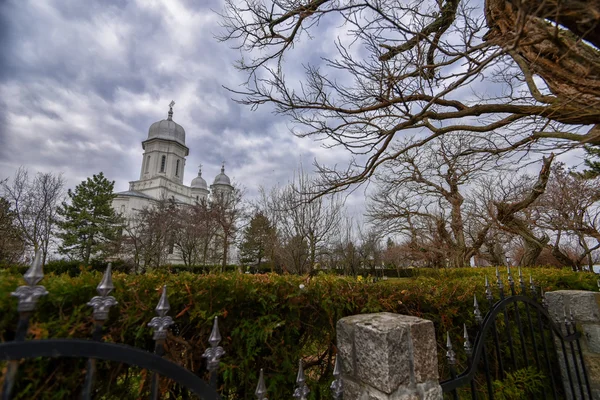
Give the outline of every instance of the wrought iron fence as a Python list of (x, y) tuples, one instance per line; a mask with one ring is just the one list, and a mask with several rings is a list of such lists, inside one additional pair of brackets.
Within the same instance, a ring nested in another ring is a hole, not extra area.
[[(507, 393), (518, 391), (527, 398), (554, 398), (593, 399), (580, 344), (581, 333), (577, 332), (572, 312), (564, 308), (564, 330), (553, 322), (547, 309), (542, 289), (540, 298), (534, 281), (530, 276), (528, 288), (519, 267), (518, 280), (519, 291), (508, 266), (507, 277), (510, 293), (506, 296), (504, 284), (496, 267), (497, 302), (486, 276), (485, 280), (485, 295), (490, 309), (483, 318), (478, 300), (475, 294), (473, 314), (475, 324), (468, 330), (466, 323), (463, 327), (463, 350), (461, 362), (465, 370), (457, 376), (457, 354), (453, 348), (450, 333), (446, 338), (446, 355), (450, 378), (440, 383), (445, 397), (455, 399), (468, 397), (474, 399), (512, 398)], [(474, 342), (470, 341), (469, 331), (476, 334)]]
[[(175, 322), (168, 314), (170, 307), (165, 284), (155, 310), (157, 315), (147, 324), (153, 331), (154, 349), (153, 353), (128, 345), (102, 342), (103, 329), (108, 317), (110, 308), (118, 305), (117, 299), (109, 294), (114, 290), (110, 263), (97, 287), (98, 295), (93, 297), (87, 304), (93, 309), (92, 315), (94, 324), (91, 340), (73, 339), (48, 339), (26, 340), (32, 314), (39, 299), (49, 294), (45, 287), (37, 284), (44, 278), (41, 263), (41, 253), (38, 253), (29, 269), (23, 276), (27, 285), (20, 286), (10, 294), (18, 298), (18, 306), (19, 318), (14, 340), (0, 344), (0, 361), (8, 361), (2, 389), (2, 400), (9, 400), (13, 393), (15, 381), (18, 377), (19, 360), (46, 357), (87, 358), (87, 366), (81, 396), (84, 400), (92, 398), (97, 360), (114, 361), (152, 371), (150, 393), (152, 399), (158, 399), (160, 377), (168, 378), (202, 399), (209, 400), (221, 399), (218, 389), (218, 370), (221, 357), (226, 353), (220, 345), (221, 339), (217, 317), (214, 318), (212, 330), (208, 340), (210, 345), (203, 354), (209, 374), (209, 382), (205, 382), (201, 377), (181, 366), (163, 357), (168, 330)], [(300, 400), (306, 400), (310, 390), (306, 382), (302, 361), (300, 360), (293, 398)], [(334, 369), (334, 379), (330, 386), (332, 395), (335, 400), (342, 400), (341, 361), (336, 357)], [(267, 400), (267, 391), (262, 368), (254, 396), (259, 400)]]

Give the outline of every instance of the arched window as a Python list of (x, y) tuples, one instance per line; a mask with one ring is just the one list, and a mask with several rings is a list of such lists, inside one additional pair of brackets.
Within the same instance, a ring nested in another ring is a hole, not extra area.
[(166, 155), (163, 155), (161, 159), (161, 163), (160, 172), (165, 172), (166, 162)]
[(180, 160), (177, 160), (176, 163), (175, 176), (179, 176), (179, 172)]
[(146, 161), (146, 165), (145, 172), (148, 173), (149, 169), (151, 156), (148, 156)]

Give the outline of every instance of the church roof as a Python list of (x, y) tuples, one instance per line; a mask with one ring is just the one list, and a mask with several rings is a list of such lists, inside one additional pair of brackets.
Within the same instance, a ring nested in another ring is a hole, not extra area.
[(191, 188), (194, 189), (201, 189), (208, 190), (208, 186), (206, 181), (202, 178), (201, 169), (200, 167), (198, 174), (198, 176), (192, 180), (191, 184)]
[(154, 198), (141, 192), (135, 191), (125, 191), (123, 192), (119, 192), (115, 194), (118, 196), (124, 196), (139, 197), (147, 199), (154, 200)]
[(173, 108), (172, 108), (175, 103), (171, 101), (170, 108), (168, 114), (168, 118), (154, 123), (149, 128), (147, 141), (156, 138), (160, 139), (171, 140), (181, 144), (181, 145), (185, 146), (185, 131), (183, 127), (172, 120), (173, 112)]
[(213, 184), (215, 185), (219, 185), (219, 184), (223, 185), (227, 185), (231, 186), (231, 182), (229, 177), (224, 173), (224, 164), (223, 166), (222, 164), (221, 173), (216, 176), (214, 181)]

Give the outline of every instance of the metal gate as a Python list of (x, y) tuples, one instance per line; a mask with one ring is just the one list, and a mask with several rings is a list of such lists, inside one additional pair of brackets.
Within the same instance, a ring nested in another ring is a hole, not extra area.
[[(463, 326), (463, 350), (458, 357), (452, 346), (451, 336), (447, 334), (446, 353), (450, 379), (441, 382), (444, 398), (455, 399), (463, 398), (482, 399), (506, 398), (573, 399), (592, 399), (591, 391), (586, 368), (582, 355), (580, 340), (581, 334), (577, 332), (572, 313), (564, 307), (564, 323), (558, 325), (553, 322), (546, 308), (543, 291), (539, 294), (531, 276), (528, 289), (519, 268), (518, 293), (509, 266), (508, 269), (509, 295), (504, 295), (505, 287), (496, 268), (498, 298), (496, 302), (487, 278), (485, 278), (485, 296), (490, 309), (483, 318), (477, 297), (474, 298), (474, 323), (471, 327)], [(458, 368), (464, 371), (457, 375)], [(470, 337), (476, 338), (472, 344)]]

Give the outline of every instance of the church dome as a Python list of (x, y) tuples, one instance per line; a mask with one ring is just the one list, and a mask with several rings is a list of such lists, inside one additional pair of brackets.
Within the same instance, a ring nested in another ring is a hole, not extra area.
[(156, 122), (151, 125), (148, 132), (148, 136), (147, 141), (155, 138), (176, 141), (185, 147), (185, 131), (183, 127), (172, 120), (173, 112), (173, 108), (174, 102), (171, 102), (169, 111), (167, 119)]
[(224, 173), (224, 165), (222, 165), (221, 172), (221, 173), (216, 176), (213, 184), (215, 185), (219, 185), (219, 184), (223, 185), (227, 185), (231, 186), (231, 182), (229, 177)]
[(202, 178), (201, 173), (201, 168), (198, 173), (198, 176), (192, 180), (191, 184), (191, 188), (194, 189), (201, 189), (208, 190), (207, 182)]

